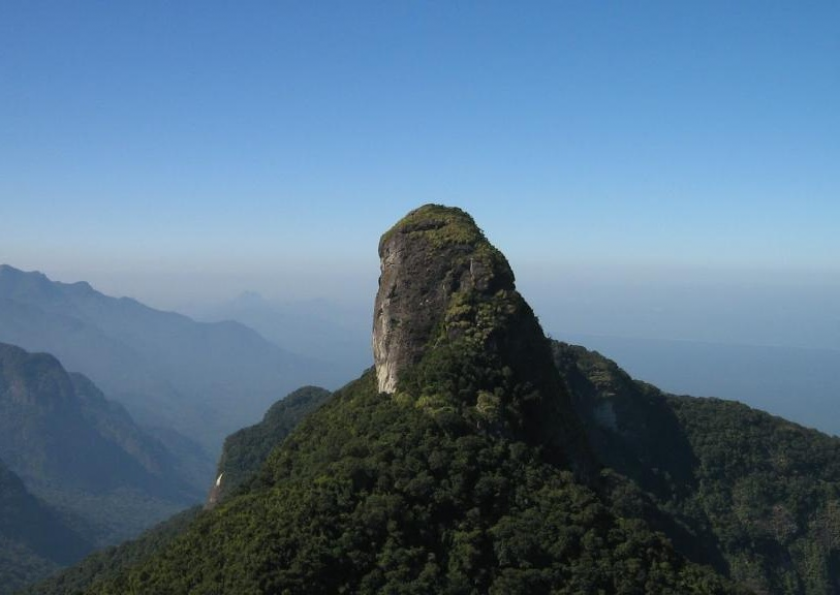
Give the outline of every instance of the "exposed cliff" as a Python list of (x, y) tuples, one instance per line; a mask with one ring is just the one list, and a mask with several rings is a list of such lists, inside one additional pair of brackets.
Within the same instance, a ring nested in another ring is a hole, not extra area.
[(514, 276), (504, 256), (491, 246), (469, 215), (461, 210), (434, 205), (427, 205), (411, 212), (380, 238), (381, 275), (375, 304), (373, 348), (379, 388), (383, 392), (395, 393), (400, 371), (420, 361), (429, 348), (439, 341), (441, 334), (464, 335), (463, 317), (454, 302), (470, 299), (492, 300), (496, 292), (514, 291)]
[(445, 424), (468, 423), (495, 434), (519, 438), (548, 447), (548, 456), (578, 471), (584, 476), (592, 476), (595, 468), (565, 387), (553, 364), (550, 346), (530, 307), (516, 290), (513, 273), (504, 255), (492, 246), (470, 216), (460, 209), (428, 204), (411, 212), (380, 238), (381, 274), (374, 312), (373, 350), (379, 390), (413, 403)]

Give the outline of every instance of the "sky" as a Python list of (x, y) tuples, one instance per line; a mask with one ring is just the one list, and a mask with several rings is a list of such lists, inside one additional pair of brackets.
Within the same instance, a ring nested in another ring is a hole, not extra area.
[(431, 201), (465, 208), (510, 260), (523, 293), (553, 334), (568, 332), (693, 340), (840, 348), (840, 3), (759, 1), (345, 2), (228, 1), (138, 2), (5, 0), (0, 12), (0, 261), (63, 281), (86, 280), (109, 295), (128, 295), (165, 310), (224, 300), (250, 289), (277, 300), (331, 299), (371, 307), (378, 273), (378, 236), (411, 209)]

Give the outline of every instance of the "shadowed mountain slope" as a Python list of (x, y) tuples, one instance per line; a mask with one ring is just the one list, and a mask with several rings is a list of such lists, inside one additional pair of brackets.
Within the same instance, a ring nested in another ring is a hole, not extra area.
[(91, 381), (80, 375), (67, 373), (55, 357), (47, 354), (33, 354), (11, 345), (0, 344), (0, 457), (24, 482), (29, 490), (53, 506), (71, 513), (82, 522), (79, 529), (90, 539), (104, 544), (126, 538), (197, 499), (200, 493), (181, 477), (176, 461), (163, 445), (140, 429), (121, 406), (107, 400)]
[(260, 423), (242, 429), (227, 437), (217, 469), (217, 476), (223, 479), (211, 494), (210, 500), (213, 504), (244, 482), (256, 476), (272, 450), (281, 444), (286, 437), (305, 417), (318, 409), (331, 398), (332, 393), (322, 388), (309, 386), (294, 391), (276, 403), (268, 410)]
[(648, 384), (632, 380), (620, 367), (596, 352), (561, 343), (554, 343), (555, 362), (569, 385), (594, 450), (603, 462), (632, 480), (654, 498), (660, 508), (689, 531), (671, 536), (683, 551), (695, 552), (722, 572), (759, 593), (840, 593), (840, 440), (732, 401), (669, 395)]
[[(642, 523), (664, 533), (680, 553), (734, 579), (754, 593), (836, 594), (838, 570), (838, 440), (732, 402), (668, 395), (647, 384), (633, 380), (613, 362), (581, 347), (553, 342), (555, 360), (586, 429), (590, 445), (602, 461), (634, 481), (605, 473), (599, 493), (600, 512), (612, 510), (631, 525)], [(337, 541), (333, 548), (313, 550), (327, 556), (341, 556), (354, 535), (368, 536), (380, 513), (397, 529), (388, 554), (406, 557), (405, 522), (414, 515), (430, 523), (428, 499), (440, 498), (455, 485), (472, 489), (449, 503), (448, 514), (471, 502), (474, 519), (492, 517), (492, 504), (512, 515), (521, 503), (502, 498), (513, 482), (524, 481), (516, 465), (505, 465), (478, 446), (475, 433), (455, 439), (417, 407), (403, 408), (391, 397), (376, 396), (376, 379), (371, 373), (335, 394), (319, 412), (303, 421), (265, 466), (259, 480), (220, 507), (232, 506), (227, 512), (206, 513), (180, 537), (171, 537), (183, 549), (207, 552), (200, 538), (220, 522), (235, 535), (249, 516), (245, 508), (258, 505), (261, 517), (294, 529), (294, 538), (284, 541), (269, 537), (261, 543), (278, 552), (307, 542), (307, 531), (289, 519), (286, 526), (276, 518), (292, 516), (301, 524), (327, 512), (326, 505), (344, 502), (343, 515), (363, 515), (358, 525), (345, 532), (325, 533)], [(370, 585), (386, 585), (389, 572), (412, 583), (409, 592), (446, 592), (437, 561), (453, 552), (436, 553), (424, 582), (393, 560)], [(239, 569), (253, 577), (284, 572), (279, 584), (295, 584), (304, 592), (333, 592), (335, 582), (304, 587), (303, 570), (268, 555), (265, 567)], [(356, 512), (346, 498), (358, 498), (356, 484), (366, 478), (373, 493), (382, 484), (397, 492), (383, 499), (397, 508), (377, 511), (376, 500)], [(511, 551), (539, 553), (540, 531), (546, 531), (561, 544), (568, 534), (539, 517)], [(499, 592), (544, 592), (546, 574), (531, 567), (518, 591), (515, 583), (498, 582)], [(294, 494), (310, 503), (291, 513), (285, 504), (293, 477), (298, 483)], [(500, 534), (485, 527), (472, 534), (473, 539), (491, 541), (501, 553)], [(511, 576), (521, 577), (498, 558), (472, 558)], [(164, 580), (156, 585), (166, 592), (187, 592), (187, 585)], [(146, 572), (154, 572), (156, 555), (141, 544)], [(200, 572), (188, 586), (198, 592), (213, 592), (211, 585), (202, 590)], [(653, 580), (638, 592), (670, 592)], [(575, 533), (579, 515), (565, 518), (565, 530)], [(563, 507), (556, 502), (539, 509), (547, 517)], [(554, 549), (554, 553), (565, 557), (569, 569), (573, 553)], [(700, 582), (711, 588), (716, 583), (704, 573)], [(569, 592), (583, 583), (563, 582)], [(673, 592), (692, 592), (685, 582)], [(270, 592), (255, 585), (250, 592)], [(62, 593), (48, 588), (34, 593)], [(100, 585), (91, 592), (109, 592)], [(634, 548), (632, 538), (623, 547)], [(338, 486), (327, 479), (336, 475)], [(375, 451), (380, 462), (370, 461)]]
[(26, 584), (44, 577), (62, 566), (74, 563), (93, 548), (92, 544), (72, 529), (61, 515), (30, 494), (21, 480), (0, 461), (0, 594), (5, 595), (13, 592)]
[(167, 441), (173, 430), (199, 443), (205, 447), (208, 476), (225, 435), (258, 419), (269, 405), (294, 388), (313, 381), (333, 386), (346, 379), (332, 378), (328, 370), (320, 369), (315, 361), (288, 353), (241, 324), (232, 322), (198, 323), (182, 315), (152, 309), (132, 299), (107, 297), (83, 282), (69, 284), (52, 281), (40, 273), (23, 272), (6, 265), (0, 266), (0, 340), (32, 350), (54, 353), (67, 368), (86, 374), (112, 398), (123, 404), (142, 425), (161, 429), (160, 436)]

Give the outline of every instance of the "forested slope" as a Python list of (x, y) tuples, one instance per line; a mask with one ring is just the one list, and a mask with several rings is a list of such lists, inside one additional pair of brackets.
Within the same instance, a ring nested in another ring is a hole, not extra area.
[(597, 455), (606, 464), (630, 478), (655, 497), (661, 508), (690, 530), (691, 542), (676, 537), (675, 542), (690, 550), (700, 548), (708, 560), (715, 561), (718, 570), (761, 593), (796, 593), (819, 594), (840, 592), (840, 440), (728, 400), (668, 395), (648, 384), (633, 380), (613, 362), (581, 347), (554, 342), (555, 360), (576, 397), (574, 401)]

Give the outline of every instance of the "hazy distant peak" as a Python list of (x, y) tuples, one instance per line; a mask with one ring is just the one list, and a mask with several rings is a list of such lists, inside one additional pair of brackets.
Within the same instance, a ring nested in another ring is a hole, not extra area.
[(232, 304), (239, 306), (262, 306), (267, 304), (268, 302), (261, 294), (255, 291), (246, 290), (232, 300)]
[(24, 275), (35, 275), (45, 277), (43, 273), (36, 271), (27, 272), (7, 264), (0, 264), (0, 276), (7, 275), (23, 276)]
[(67, 288), (82, 293), (99, 293), (88, 282), (84, 281), (80, 281), (71, 283), (67, 284), (62, 284), (67, 286)]
[(7, 264), (2, 264), (0, 267), (0, 280), (8, 282), (13, 281), (17, 282), (24, 281), (50, 283), (52, 283), (48, 277), (43, 273), (39, 271), (26, 271), (19, 269)]
[(36, 303), (58, 305), (74, 299), (105, 298), (106, 296), (97, 291), (87, 281), (81, 281), (66, 283), (51, 280), (47, 275), (38, 271), (23, 271), (9, 265), (0, 265), (0, 296), (16, 300), (25, 303)]
[(24, 271), (3, 263), (0, 267), (0, 295), (8, 294), (14, 291), (23, 290), (43, 292), (54, 292), (53, 288), (53, 284), (46, 275), (38, 271)]

